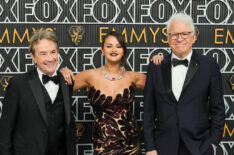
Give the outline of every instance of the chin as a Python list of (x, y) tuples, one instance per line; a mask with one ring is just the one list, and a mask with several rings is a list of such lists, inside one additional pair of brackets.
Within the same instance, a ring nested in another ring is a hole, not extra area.
[(49, 70), (46, 72), (50, 74), (50, 75), (54, 74), (56, 70)]
[(114, 59), (109, 59), (109, 62), (114, 63), (120, 62), (122, 60), (118, 58)]

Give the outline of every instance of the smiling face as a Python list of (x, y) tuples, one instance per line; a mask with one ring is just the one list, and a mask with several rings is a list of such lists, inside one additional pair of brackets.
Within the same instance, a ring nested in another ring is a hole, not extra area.
[(115, 62), (120, 63), (121, 60), (124, 54), (124, 50), (123, 48), (115, 36), (111, 36), (111, 35), (106, 38), (102, 49), (101, 48), (102, 53), (105, 57), (108, 63), (109, 62), (115, 63), (117, 63)]
[(34, 50), (35, 48), (35, 52), (33, 55), (31, 52), (31, 56), (35, 64), (37, 64), (38, 69), (43, 73), (47, 75), (52, 76), (56, 70), (58, 63), (58, 51), (56, 43), (50, 40), (44, 39), (40, 40), (35, 44)]
[(196, 35), (194, 33), (191, 25), (186, 23), (183, 21), (173, 21), (171, 24), (168, 35), (169, 34), (183, 33), (192, 32), (185, 38), (184, 38), (180, 35), (175, 39), (174, 39), (169, 35), (167, 36), (169, 45), (171, 48), (173, 53), (180, 58), (183, 58), (187, 56), (192, 50), (192, 46), (194, 43), (196, 39)]

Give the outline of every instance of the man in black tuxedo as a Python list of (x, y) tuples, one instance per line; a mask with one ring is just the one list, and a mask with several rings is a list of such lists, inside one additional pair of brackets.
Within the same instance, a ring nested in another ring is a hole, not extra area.
[(50, 31), (43, 30), (41, 31), (36, 31), (30, 39), (29, 44), (29, 48), (30, 54), (37, 67), (33, 70), (19, 76), (14, 77), (10, 80), (4, 99), (3, 104), (2, 115), (0, 121), (0, 155), (74, 155), (75, 147), (72, 141), (71, 122), (72, 119), (71, 114), (71, 102), (72, 86), (71, 88), (67, 85), (62, 76), (57, 70), (58, 60), (58, 53), (59, 49), (58, 45), (58, 41), (54, 33)]
[(171, 49), (172, 53), (164, 59), (160, 65), (156, 66), (151, 63), (148, 68), (145, 91), (144, 94), (145, 99), (144, 108), (144, 133), (147, 155), (213, 155), (215, 147), (218, 146), (223, 130), (225, 118), (225, 111), (223, 97), (221, 74), (218, 66), (216, 62), (213, 58), (199, 54), (192, 50), (192, 46), (196, 39), (195, 28), (191, 17), (182, 13), (177, 13), (170, 18), (167, 25), (168, 42)]

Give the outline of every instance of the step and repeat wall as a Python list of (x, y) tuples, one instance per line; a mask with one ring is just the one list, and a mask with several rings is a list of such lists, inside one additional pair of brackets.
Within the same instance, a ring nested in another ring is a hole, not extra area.
[[(37, 29), (45, 29), (54, 31), (59, 39), (60, 53), (60, 67), (68, 66), (75, 74), (85, 70), (99, 67), (105, 64), (105, 60), (100, 51), (100, 48), (103, 37), (111, 30), (115, 30), (122, 33), (128, 46), (127, 60), (129, 64), (129, 70), (145, 73), (151, 57), (156, 54), (162, 54), (165, 56), (171, 53), (167, 43), (165, 26), (170, 16), (174, 13), (183, 11), (192, 16), (199, 35), (193, 49), (198, 52), (215, 58), (220, 67), (223, 79), (224, 96), (226, 119), (222, 139), (217, 150), (215, 151), (215, 155), (234, 155), (234, 49), (234, 0), (0, 0), (0, 83), (1, 87), (0, 92), (0, 115), (5, 90), (10, 79), (16, 75), (24, 73), (32, 69), (34, 65), (28, 51), (28, 41), (33, 32)], [(92, 108), (87, 99), (88, 89), (82, 89), (74, 93), (72, 102), (74, 119), (76, 124), (76, 144), (77, 155), (88, 155), (93, 153), (93, 146), (91, 141), (94, 116)], [(140, 129), (142, 132), (143, 110), (144, 104), (142, 91), (137, 91), (132, 110), (139, 124)], [(144, 146), (141, 153), (145, 153)]]

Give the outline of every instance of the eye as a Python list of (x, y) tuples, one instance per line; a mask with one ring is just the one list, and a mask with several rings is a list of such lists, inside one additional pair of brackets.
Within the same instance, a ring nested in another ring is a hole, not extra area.
[(169, 37), (174, 37), (178, 35), (178, 33), (169, 33)]
[(45, 56), (47, 54), (45, 52), (41, 52), (40, 55)]
[(188, 31), (190, 32), (184, 32), (184, 35), (188, 35), (193, 33), (193, 31)]
[(173, 37), (178, 35), (178, 33), (172, 33), (169, 35)]
[(185, 32), (180, 34), (184, 35), (183, 36), (189, 35), (191, 33)]

